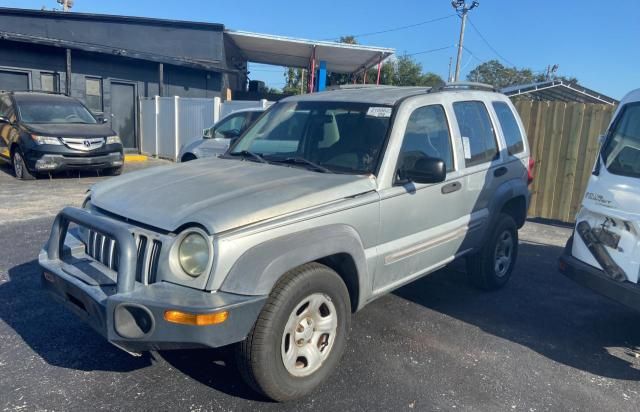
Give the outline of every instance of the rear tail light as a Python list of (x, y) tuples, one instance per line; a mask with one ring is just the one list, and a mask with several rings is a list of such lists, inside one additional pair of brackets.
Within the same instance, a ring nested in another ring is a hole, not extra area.
[(529, 159), (528, 166), (528, 170), (527, 168), (528, 174), (528, 184), (530, 184), (533, 182), (534, 178), (534, 173), (535, 161), (531, 156)]

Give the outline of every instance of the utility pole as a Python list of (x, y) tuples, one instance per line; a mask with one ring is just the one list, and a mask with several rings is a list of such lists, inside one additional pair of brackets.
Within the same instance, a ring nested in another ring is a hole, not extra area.
[(451, 82), (453, 81), (452, 76), (452, 71), (451, 73), (452, 67), (452, 57), (450, 57), (449, 60), (448, 71), (447, 82)]
[(479, 6), (479, 1), (473, 0), (469, 6), (465, 0), (453, 0), (451, 3), (453, 7), (461, 18), (462, 19), (461, 26), (460, 35), (458, 45), (458, 49), (454, 81), (459, 81), (460, 68), (462, 56), (465, 29), (466, 25), (466, 21), (468, 12)]

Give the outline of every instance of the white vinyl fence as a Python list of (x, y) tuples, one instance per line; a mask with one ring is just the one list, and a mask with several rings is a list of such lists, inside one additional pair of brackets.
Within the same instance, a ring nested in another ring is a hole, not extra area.
[(199, 98), (161, 97), (157, 96), (153, 98), (140, 98), (140, 113), (141, 151), (151, 155), (176, 161), (181, 147), (201, 138), (203, 129), (209, 127), (228, 114), (241, 109), (256, 107), (266, 108), (273, 103), (264, 100), (258, 101), (233, 101), (221, 102), (220, 98)]

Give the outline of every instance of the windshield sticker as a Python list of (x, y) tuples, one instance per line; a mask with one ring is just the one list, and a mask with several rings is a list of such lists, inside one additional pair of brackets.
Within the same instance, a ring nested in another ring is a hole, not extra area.
[(367, 116), (380, 117), (388, 118), (390, 117), (392, 112), (392, 108), (388, 107), (370, 107), (367, 112)]
[(471, 154), (470, 141), (469, 137), (464, 137), (463, 135), (462, 139), (464, 152), (464, 158), (468, 160), (472, 158)]

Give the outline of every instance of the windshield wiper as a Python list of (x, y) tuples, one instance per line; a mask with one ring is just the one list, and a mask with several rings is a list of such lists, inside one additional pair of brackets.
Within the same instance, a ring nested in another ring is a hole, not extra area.
[(261, 155), (247, 150), (241, 150), (243, 151), (236, 152), (232, 152), (228, 153), (229, 155), (234, 156), (241, 156), (245, 158), (250, 157), (256, 160), (261, 163), (269, 163), (268, 161), (264, 159)]
[(269, 158), (269, 161), (276, 163), (299, 164), (303, 164), (309, 166), (317, 171), (325, 173), (334, 173), (333, 171), (323, 166), (302, 157), (288, 157), (286, 158)]

